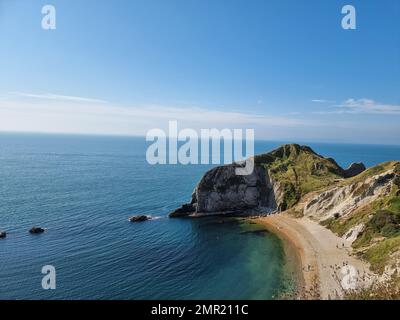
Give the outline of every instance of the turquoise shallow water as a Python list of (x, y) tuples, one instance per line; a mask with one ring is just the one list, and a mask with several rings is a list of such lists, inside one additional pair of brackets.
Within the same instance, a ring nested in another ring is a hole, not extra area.
[[(133, 138), (0, 134), (0, 229), (9, 231), (8, 237), (0, 242), (0, 299), (271, 299), (286, 287), (285, 275), (282, 267), (285, 259), (281, 243), (272, 233), (246, 232), (250, 229), (234, 220), (214, 218), (176, 220), (165, 217), (169, 212), (188, 200), (195, 185), (209, 166), (149, 166), (145, 160), (146, 145), (143, 138)], [(322, 155), (334, 157), (342, 165), (361, 160), (370, 165), (393, 159), (400, 159), (400, 147), (382, 147), (372, 146), (311, 144)], [(41, 288), (41, 267), (50, 264), (57, 270), (57, 289), (46, 291)], [(151, 214), (155, 219), (146, 223), (132, 224), (126, 220), (133, 214)], [(256, 142), (256, 153), (268, 151), (282, 143), (276, 142)], [(26, 232), (34, 224), (48, 228), (46, 233), (34, 237)]]

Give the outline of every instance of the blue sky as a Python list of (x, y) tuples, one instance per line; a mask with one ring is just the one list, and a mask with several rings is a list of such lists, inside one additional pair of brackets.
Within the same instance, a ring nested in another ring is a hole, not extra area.
[[(400, 2), (396, 0), (331, 1), (315, 0), (233, 0), (144, 0), (138, 1), (50, 0), (42, 1), (0, 0), (0, 131), (23, 131), (145, 135), (147, 130), (155, 127), (166, 128), (169, 120), (177, 120), (181, 128), (254, 128), (257, 139), (266, 139), (377, 143), (397, 143), (400, 133)], [(50, 3), (56, 7), (57, 29), (50, 31), (41, 29), (41, 7)], [(341, 29), (342, 7), (349, 3), (356, 8), (357, 30)]]

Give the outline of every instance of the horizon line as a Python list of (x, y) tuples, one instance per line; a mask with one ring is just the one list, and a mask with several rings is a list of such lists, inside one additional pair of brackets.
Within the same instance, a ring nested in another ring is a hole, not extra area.
[[(123, 138), (143, 138), (146, 143), (146, 136), (144, 135), (125, 134), (99, 133), (84, 133), (62, 132), (50, 132), (28, 131), (4, 131), (0, 129), (0, 135), (5, 135), (9, 134), (14, 135), (38, 135), (55, 136), (96, 137)], [(254, 141), (265, 142), (276, 142), (286, 144), (295, 144), (304, 145), (304, 143), (328, 144), (353, 145), (385, 146), (389, 146), (400, 147), (400, 144), (388, 143), (375, 143), (357, 142), (351, 141), (347, 142), (343, 141), (317, 140), (300, 139), (296, 140), (292, 139), (271, 139), (262, 138), (258, 139), (254, 139)], [(176, 137), (167, 136), (167, 139), (176, 138)], [(201, 140), (200, 136), (197, 138)]]

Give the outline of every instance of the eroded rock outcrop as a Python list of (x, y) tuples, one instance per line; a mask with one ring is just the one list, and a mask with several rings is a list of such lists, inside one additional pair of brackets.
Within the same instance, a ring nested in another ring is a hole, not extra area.
[(268, 212), (276, 211), (277, 206), (275, 200), (274, 191), (269, 178), (268, 174), (264, 168), (260, 167), (256, 167), (252, 174), (245, 176), (237, 175), (235, 170), (239, 165), (234, 164), (213, 168), (205, 174), (193, 192), (191, 203), (182, 206), (170, 214), (170, 217), (178, 217), (190, 215), (230, 214), (245, 213), (254, 213), (259, 211)]
[(365, 227), (365, 223), (361, 223), (349, 229), (342, 237), (343, 240), (348, 242), (349, 243), (353, 243), (362, 232), (364, 231)]
[(320, 221), (334, 217), (338, 218), (343, 217), (353, 212), (357, 209), (377, 199), (387, 195), (391, 192), (395, 176), (395, 174), (391, 171), (371, 177), (363, 181), (353, 183), (343, 186), (339, 186), (320, 193), (310, 200), (304, 207), (303, 214), (314, 218)]
[(348, 167), (350, 168), (345, 169), (343, 174), (345, 178), (349, 178), (358, 175), (366, 170), (366, 168), (364, 164), (362, 163), (353, 163)]

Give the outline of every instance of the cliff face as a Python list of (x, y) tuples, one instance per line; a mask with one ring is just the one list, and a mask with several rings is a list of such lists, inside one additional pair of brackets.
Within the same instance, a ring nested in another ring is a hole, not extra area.
[(191, 203), (183, 206), (169, 215), (172, 217), (182, 216), (191, 214), (198, 216), (204, 215), (227, 214), (243, 213), (270, 212), (275, 211), (277, 207), (275, 199), (273, 187), (269, 178), (268, 173), (263, 167), (256, 167), (251, 175), (244, 176), (236, 175), (235, 170), (237, 166), (233, 164), (212, 169), (205, 174), (193, 192)]
[(252, 174), (247, 176), (239, 176), (235, 174), (235, 165), (227, 165), (229, 166), (218, 167), (207, 172), (202, 179), (195, 190), (191, 203), (195, 206), (197, 214), (204, 214), (223, 213), (262, 209), (268, 212), (276, 210), (276, 204), (272, 186), (267, 172), (262, 167), (256, 167)]
[(395, 175), (392, 170), (384, 173), (373, 176), (363, 181), (351, 183), (347, 185), (335, 187), (326, 191), (320, 193), (310, 200), (304, 207), (303, 214), (307, 216), (311, 216), (321, 221), (334, 217), (345, 217), (353, 212), (357, 209), (387, 195), (392, 191)]
[(215, 168), (207, 172), (196, 187), (193, 193), (191, 202), (182, 206), (170, 214), (171, 218), (190, 215), (199, 216), (206, 215), (240, 213), (245, 214), (260, 213), (268, 213), (285, 210), (296, 204), (304, 194), (328, 186), (336, 181), (360, 172), (365, 167), (361, 164), (352, 167), (350, 171), (342, 169), (334, 160), (325, 158), (317, 154), (310, 147), (295, 145), (285, 145), (275, 150), (255, 157), (255, 168), (252, 174), (247, 176), (240, 176), (235, 174), (236, 164), (228, 165)]

